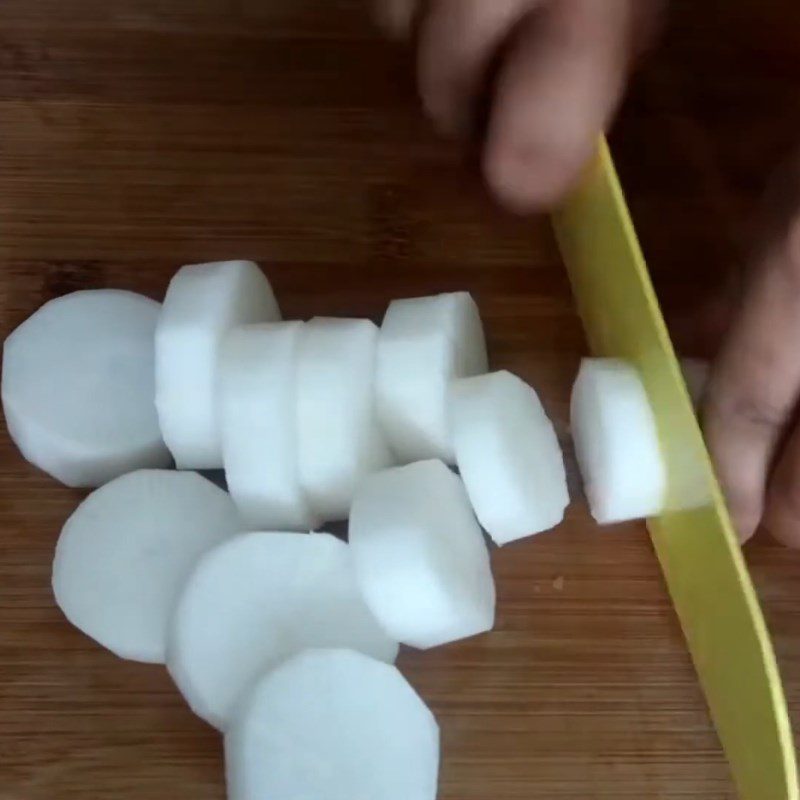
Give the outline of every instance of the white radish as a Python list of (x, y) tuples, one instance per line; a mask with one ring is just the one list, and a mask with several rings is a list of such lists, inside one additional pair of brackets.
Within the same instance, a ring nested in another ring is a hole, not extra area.
[(356, 487), (367, 474), (388, 466), (391, 462), (390, 452), (377, 421), (374, 396), (375, 363), (378, 328), (370, 320), (315, 318), (305, 325), (300, 342), (297, 388), (298, 428), (298, 459), (301, 484), (316, 514), (325, 521), (340, 520), (347, 518)]
[(576, 453), (591, 513), (599, 524), (607, 524), (657, 515), (664, 506), (666, 490), (666, 472), (660, 449), (656, 422), (644, 387), (636, 369), (625, 361), (614, 359), (583, 359), (572, 393), (571, 404), (571, 424)]
[(467, 291), (434, 296), (393, 301), (389, 306), (382, 324), (378, 347), (376, 386), (379, 416), (392, 448), (402, 462), (436, 457), (452, 463), (454, 457), (447, 404), (448, 387), (452, 379), (480, 374), (488, 370), (485, 338), (477, 306)]
[(431, 712), (396, 668), (347, 650), (310, 650), (298, 655), (263, 677), (238, 708), (235, 721), (225, 736), (226, 774), (229, 800), (435, 800), (437, 789), (439, 761), (439, 728)]
[(149, 298), (123, 290), (79, 291), (48, 302), (23, 323), (5, 341), (3, 353), (2, 400), (8, 431), (25, 459), (63, 483), (75, 487), (94, 487), (135, 468), (168, 466), (171, 459), (161, 437), (154, 401), (154, 336), (160, 305)]
[(251, 533), (239, 536), (204, 555), (193, 572), (179, 600), (173, 621), (168, 658), (168, 670), (194, 712), (221, 730), (226, 726), (236, 699), (266, 670), (306, 647), (348, 647), (392, 663), (399, 647), (376, 622), (357, 587), (349, 546), (329, 534)]
[(256, 264), (249, 261), (227, 261), (181, 267), (170, 283), (156, 333), (156, 403), (163, 436), (179, 468), (214, 469), (223, 466), (217, 411), (216, 382), (218, 351), (224, 335), (235, 326), (259, 322), (269, 322), (280, 319), (280, 312), (268, 280)]
[(369, 607), (386, 630), (400, 642), (425, 649), (490, 630), (494, 623), (495, 591), (487, 547), (461, 480), (440, 461), (426, 461), (383, 471), (367, 478), (357, 492), (351, 512), (349, 535), (359, 584)]
[(164, 663), (169, 622), (182, 585), (201, 553), (242, 529), (240, 519), (230, 496), (196, 473), (155, 470), (139, 470), (116, 479), (90, 494), (66, 522), (58, 541), (53, 565), (52, 582), (57, 604), (71, 623), (119, 657), (149, 663)]
[(307, 531), (319, 524), (301, 487), (298, 464), (297, 373), (298, 347), (304, 324), (300, 321), (239, 327), (233, 330), (223, 341), (219, 369), (219, 407), (225, 471), (228, 487), (250, 528), (301, 530)]
[(457, 465), (480, 523), (499, 545), (552, 528), (561, 521), (569, 501), (563, 456), (555, 431), (535, 391), (514, 374), (504, 371), (455, 381), (451, 391), (453, 434)]

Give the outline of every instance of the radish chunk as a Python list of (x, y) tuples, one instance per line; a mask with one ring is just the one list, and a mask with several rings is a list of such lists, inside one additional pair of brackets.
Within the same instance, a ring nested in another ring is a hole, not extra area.
[(357, 588), (349, 546), (329, 534), (249, 533), (237, 537), (204, 555), (185, 586), (174, 615), (168, 658), (168, 670), (195, 713), (220, 729), (225, 727), (236, 699), (266, 670), (306, 647), (350, 647), (391, 663), (397, 655), (398, 645), (380, 628)]
[(229, 261), (182, 267), (171, 280), (156, 333), (156, 403), (163, 436), (173, 455), (179, 468), (214, 469), (223, 466), (215, 391), (218, 350), (224, 335), (236, 325), (279, 320), (280, 313), (268, 280), (255, 263), (248, 261)]
[(300, 530), (307, 531), (318, 524), (300, 484), (297, 454), (297, 399), (296, 384), (298, 348), (303, 328), (301, 321), (240, 327), (231, 332), (223, 342), (219, 374), (219, 400), (225, 471), (229, 490), (251, 528)]
[(499, 545), (555, 527), (561, 521), (569, 501), (563, 457), (553, 426), (533, 389), (511, 373), (504, 371), (455, 381), (452, 388), (453, 437), (458, 467), (479, 522)]
[(348, 650), (308, 650), (294, 657), (261, 679), (237, 709), (235, 721), (225, 736), (226, 771), (229, 800), (436, 800), (439, 760), (439, 728), (431, 712), (396, 668)]
[(571, 405), (571, 423), (576, 453), (591, 513), (601, 525), (658, 515), (663, 508), (666, 490), (666, 471), (661, 455), (656, 424), (645, 389), (635, 368), (626, 362), (615, 359), (584, 359), (572, 392)]
[(48, 302), (6, 338), (3, 352), (2, 403), (10, 436), (28, 461), (63, 483), (75, 487), (94, 487), (136, 468), (168, 466), (171, 459), (161, 437), (154, 401), (154, 336), (160, 305), (149, 298), (126, 291), (99, 290), (76, 292)]
[(328, 521), (346, 519), (356, 487), (367, 474), (386, 467), (391, 463), (390, 452), (377, 422), (374, 397), (375, 358), (378, 330), (370, 320), (315, 318), (305, 325), (300, 341), (297, 393), (300, 480), (314, 510), (321, 519)]
[(241, 530), (240, 519), (229, 495), (195, 473), (142, 469), (118, 478), (89, 495), (67, 521), (58, 540), (53, 566), (52, 583), (57, 603), (72, 624), (120, 657), (148, 663), (164, 663), (169, 622), (182, 585), (201, 553)]
[(351, 512), (349, 532), (358, 581), (369, 606), (385, 629), (400, 642), (425, 649), (490, 630), (494, 621), (495, 591), (487, 547), (461, 480), (440, 461), (426, 461), (384, 471), (367, 478), (357, 492)]
[(452, 463), (454, 458), (447, 403), (449, 382), (454, 378), (471, 376), (486, 372), (488, 367), (485, 339), (477, 306), (467, 291), (428, 297), (392, 301), (382, 323), (378, 346), (376, 387), (379, 416), (392, 448), (402, 462), (436, 458)]

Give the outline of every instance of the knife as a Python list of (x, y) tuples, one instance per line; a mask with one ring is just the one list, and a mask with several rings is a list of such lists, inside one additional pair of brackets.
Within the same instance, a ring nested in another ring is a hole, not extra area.
[(796, 757), (787, 707), (775, 655), (760, 606), (726, 508), (655, 293), (606, 139), (602, 139), (597, 156), (576, 190), (553, 216), (555, 232), (593, 356), (624, 358), (638, 368), (655, 415), (667, 474), (667, 496), (663, 513), (646, 524), (741, 800), (800, 800)]

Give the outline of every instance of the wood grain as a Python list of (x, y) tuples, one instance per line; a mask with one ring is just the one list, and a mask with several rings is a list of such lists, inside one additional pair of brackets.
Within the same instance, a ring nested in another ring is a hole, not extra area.
[[(408, 55), (379, 41), (359, 0), (3, 0), (0, 7), (0, 319), (3, 336), (45, 300), (78, 288), (110, 286), (140, 290), (158, 299), (176, 265), (221, 257), (250, 257), (265, 263), (287, 315), (341, 314), (380, 317), (389, 298), (459, 288), (474, 291), (485, 317), (494, 365), (517, 371), (537, 386), (566, 443), (567, 398), (584, 342), (546, 221), (509, 219), (492, 205), (466, 160), (432, 135), (416, 107)], [(486, 636), (428, 653), (403, 653), (400, 664), (442, 722), (442, 800), (636, 798), (726, 800), (733, 797), (728, 774), (646, 536), (639, 525), (598, 532), (578, 501), (558, 531), (493, 552), (499, 595), (497, 630)], [(1, 800), (223, 798), (220, 739), (188, 713), (162, 669), (120, 662), (68, 627), (53, 604), (49, 583), (50, 560), (59, 528), (80, 497), (27, 468), (3, 434), (0, 449), (0, 792)], [(800, 74), (790, 3), (705, 3), (703, 10), (678, 2), (665, 44), (640, 76), (614, 138), (635, 212), (671, 312), (718, 284), (716, 268), (740, 260), (743, 235), (769, 163), (800, 127), (793, 78)], [(759, 541), (748, 552), (773, 630), (793, 708), (800, 707), (800, 564), (796, 555)]]

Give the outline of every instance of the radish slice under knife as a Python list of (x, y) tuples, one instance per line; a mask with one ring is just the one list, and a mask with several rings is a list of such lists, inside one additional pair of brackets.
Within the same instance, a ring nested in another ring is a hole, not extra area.
[(386, 630), (402, 643), (425, 649), (490, 630), (494, 622), (495, 590), (487, 547), (461, 480), (440, 461), (426, 461), (381, 472), (367, 478), (356, 494), (351, 513), (349, 533), (359, 584), (370, 608)]
[(576, 453), (592, 515), (601, 525), (658, 515), (664, 506), (666, 491), (666, 472), (660, 449), (655, 419), (643, 384), (635, 368), (620, 359), (583, 359), (571, 397), (571, 424)]
[(251, 533), (239, 536), (204, 555), (190, 577), (178, 603), (172, 626), (167, 667), (193, 711), (216, 727), (224, 728), (237, 698), (261, 673), (306, 647), (349, 647), (390, 663), (396, 658), (398, 646), (374, 619), (357, 587), (349, 546), (329, 534)]
[(454, 444), (457, 464), (476, 514), (482, 525), (499, 545), (555, 527), (562, 519), (569, 500), (563, 457), (554, 429), (535, 391), (520, 379), (508, 372), (497, 372), (455, 381), (451, 393)]
[(370, 320), (315, 318), (305, 325), (300, 341), (297, 387), (298, 429), (299, 444), (298, 453), (300, 481), (317, 516), (326, 521), (346, 519), (356, 487), (365, 476), (391, 464), (391, 455), (377, 420), (374, 396), (375, 362), (378, 328)]
[(396, 300), (389, 305), (381, 329), (378, 346), (376, 389), (379, 416), (392, 448), (400, 461), (435, 458), (453, 462), (454, 456), (447, 403), (450, 380), (475, 375), (488, 371), (485, 338), (477, 306), (467, 291), (428, 297)]
[(301, 321), (239, 327), (232, 331), (223, 342), (219, 367), (219, 407), (225, 470), (228, 488), (250, 527), (256, 529), (309, 530), (319, 524), (301, 487), (298, 464), (297, 375), (298, 350), (303, 328)]
[(179, 468), (214, 469), (222, 467), (222, 453), (215, 391), (218, 353), (221, 342), (226, 333), (237, 325), (278, 320), (280, 313), (268, 280), (256, 264), (249, 261), (228, 261), (185, 266), (178, 271), (169, 285), (156, 334), (156, 402), (162, 432)]
[(237, 709), (235, 721), (225, 736), (226, 774), (229, 800), (323, 800), (435, 800), (437, 788), (439, 759), (439, 728), (429, 709), (395, 668), (348, 650), (309, 650), (291, 659), (261, 679)]
[(79, 291), (48, 302), (22, 324), (5, 341), (3, 353), (2, 402), (9, 433), (26, 459), (68, 486), (94, 487), (136, 468), (168, 466), (171, 459), (161, 437), (154, 401), (154, 336), (160, 305), (149, 298), (123, 290)]
[(201, 553), (241, 530), (241, 520), (229, 495), (196, 473), (155, 470), (140, 470), (120, 477), (90, 494), (66, 522), (58, 541), (53, 566), (52, 583), (56, 601), (71, 623), (120, 657), (150, 663), (164, 663), (169, 622), (182, 585)]

